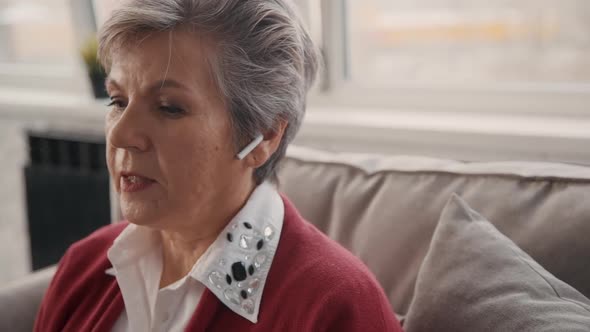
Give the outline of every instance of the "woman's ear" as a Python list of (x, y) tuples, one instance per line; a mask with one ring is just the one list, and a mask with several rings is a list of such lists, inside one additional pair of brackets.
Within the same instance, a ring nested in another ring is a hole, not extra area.
[(263, 139), (253, 151), (247, 155), (244, 160), (247, 166), (255, 169), (265, 164), (268, 160), (277, 150), (282, 139), (288, 123), (287, 121), (280, 120), (275, 128), (263, 134)]

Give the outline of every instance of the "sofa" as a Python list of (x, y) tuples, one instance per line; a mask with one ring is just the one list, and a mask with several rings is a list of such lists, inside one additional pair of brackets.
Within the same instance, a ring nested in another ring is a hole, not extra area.
[[(279, 174), (279, 187), (292, 201), (304, 217), (356, 255), (372, 270), (388, 296), (392, 306), (408, 332), (465, 330), (470, 331), (590, 331), (590, 305), (587, 299), (590, 295), (590, 168), (577, 165), (534, 162), (490, 162), (474, 163), (413, 156), (394, 156), (335, 153), (291, 146)], [(52, 267), (0, 288), (0, 331), (30, 331), (40, 301), (54, 271)], [(442, 216), (448, 219), (463, 218), (466, 226), (440, 226)], [(573, 318), (578, 321), (564, 325), (544, 325)], [(473, 232), (477, 228), (483, 235), (462, 234), (464, 228)]]

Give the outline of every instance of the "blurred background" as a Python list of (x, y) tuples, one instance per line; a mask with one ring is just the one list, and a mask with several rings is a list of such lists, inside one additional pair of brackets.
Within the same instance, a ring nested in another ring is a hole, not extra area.
[[(311, 94), (306, 120), (297, 139), (296, 144), (336, 151), (417, 155), (472, 161), (499, 160), (530, 160), (582, 164), (590, 164), (590, 112), (590, 1), (580, 0), (294, 0), (324, 55), (325, 65), (319, 81)], [(117, 1), (107, 0), (0, 0), (0, 221), (0, 282), (12, 280), (44, 266), (55, 263), (69, 244), (110, 220), (110, 193), (104, 161), (104, 140), (102, 129), (106, 100), (96, 89), (95, 75), (92, 70), (93, 36)], [(71, 220), (75, 225), (57, 225), (51, 220)]]

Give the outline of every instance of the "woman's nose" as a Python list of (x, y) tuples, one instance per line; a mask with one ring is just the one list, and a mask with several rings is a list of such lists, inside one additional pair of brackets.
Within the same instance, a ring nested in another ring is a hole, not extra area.
[(139, 106), (129, 103), (125, 109), (121, 111), (113, 110), (106, 122), (107, 130), (107, 142), (114, 147), (139, 152), (143, 152), (148, 150), (150, 145), (147, 112), (144, 112)]

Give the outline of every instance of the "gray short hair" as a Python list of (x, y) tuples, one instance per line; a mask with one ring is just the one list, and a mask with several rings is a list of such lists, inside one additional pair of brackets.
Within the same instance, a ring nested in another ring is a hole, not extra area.
[(306, 95), (316, 77), (320, 61), (319, 54), (290, 0), (129, 0), (115, 10), (99, 32), (99, 58), (106, 71), (110, 70), (112, 51), (133, 38), (142, 38), (153, 32), (170, 31), (185, 25), (196, 31), (212, 34), (219, 53), (211, 65), (217, 85), (225, 99), (233, 126), (236, 151), (241, 149), (260, 133), (275, 130), (279, 120), (286, 120), (288, 124), (278, 149), (268, 161), (254, 172), (255, 182), (260, 183), (269, 178), (275, 181), (278, 163), (284, 157), (287, 146), (293, 139), (300, 127), (306, 108)]

